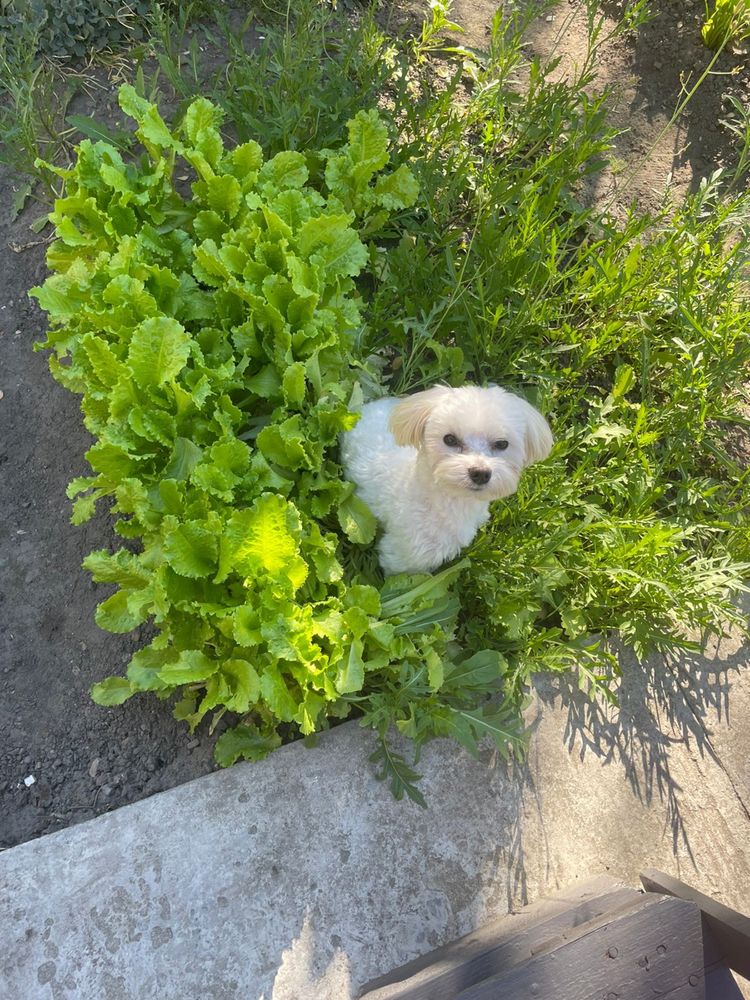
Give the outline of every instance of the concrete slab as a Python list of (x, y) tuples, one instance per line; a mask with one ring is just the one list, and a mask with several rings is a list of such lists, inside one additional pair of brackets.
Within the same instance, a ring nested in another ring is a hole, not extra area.
[(325, 736), (317, 750), (286, 746), (265, 762), (220, 772), (0, 855), (0, 997), (32, 1000), (37, 997), (184, 1000), (191, 998), (345, 998), (350, 988), (446, 940), (467, 932), (494, 912), (505, 912), (514, 893), (512, 858), (521, 792), (499, 769), (492, 770), (446, 743), (432, 747), (425, 760), (430, 811), (396, 801), (368, 773), (366, 755), (373, 737), (350, 723)]
[[(650, 865), (673, 873), (733, 907), (749, 911), (750, 827), (739, 771), (726, 764), (715, 746), (748, 747), (748, 721), (723, 712), (711, 735), (700, 709), (708, 695), (694, 676), (686, 708), (679, 677), (659, 662), (645, 668), (625, 659), (622, 710), (594, 710), (575, 695), (563, 697), (547, 681), (539, 684), (529, 715), (535, 730), (528, 764), (510, 771), (488, 750), (478, 762), (450, 742), (428, 746), (421, 763), (429, 811), (392, 800), (386, 788), (373, 780), (365, 760), (372, 736), (350, 723), (323, 737), (317, 750), (288, 745), (264, 762), (216, 773), (96, 819), (0, 854), (0, 996), (5, 1000), (193, 1000), (348, 1000), (364, 982), (555, 889), (606, 871), (635, 886), (639, 870)], [(747, 691), (748, 667), (737, 655), (731, 669), (724, 664), (724, 699), (731, 703), (734, 684)]]

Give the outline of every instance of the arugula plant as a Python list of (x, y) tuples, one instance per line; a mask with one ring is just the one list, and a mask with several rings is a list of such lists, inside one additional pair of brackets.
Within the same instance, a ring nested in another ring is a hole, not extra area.
[[(707, 636), (748, 625), (736, 598), (746, 590), (750, 567), (747, 524), (750, 484), (742, 453), (741, 429), (747, 426), (750, 306), (747, 285), (749, 195), (735, 176), (717, 171), (681, 203), (669, 198), (653, 217), (633, 206), (616, 219), (596, 192), (614, 133), (607, 125), (608, 94), (596, 92), (596, 52), (603, 28), (592, 1), (590, 49), (577, 79), (557, 82), (550, 66), (523, 55), (524, 30), (535, 9), (495, 17), (486, 57), (474, 65), (469, 85), (465, 65), (453, 65), (452, 75), (402, 70), (393, 85), (394, 112), (403, 132), (398, 154), (411, 160), (428, 212), (403, 215), (401, 240), (380, 249), (359, 349), (382, 356), (391, 392), (410, 392), (436, 381), (491, 380), (531, 397), (549, 417), (557, 440), (550, 459), (525, 473), (516, 495), (493, 505), (491, 521), (465, 554), (471, 561), (460, 582), (459, 640), (466, 649), (493, 647), (506, 658), (505, 694), (520, 701), (537, 672), (572, 673), (583, 690), (615, 698), (619, 674), (618, 649), (627, 644), (641, 660), (660, 653), (664, 671), (677, 656), (699, 652)], [(525, 87), (513, 85), (523, 71)]]
[(493, 650), (464, 657), (452, 646), (459, 606), (451, 587), (463, 567), (461, 563), (433, 576), (392, 578), (344, 569), (345, 550), (372, 543), (376, 527), (372, 515), (343, 479), (336, 457), (338, 434), (353, 426), (363, 364), (351, 355), (362, 307), (354, 281), (369, 259), (363, 236), (384, 230), (391, 215), (415, 203), (416, 181), (405, 163), (389, 171), (388, 133), (375, 111), (361, 111), (348, 122), (348, 140), (342, 147), (318, 152), (281, 151), (268, 160), (255, 140), (225, 150), (219, 130), (221, 111), (203, 97), (191, 103), (178, 130), (170, 130), (154, 106), (123, 85), (119, 105), (134, 120), (144, 152), (136, 163), (125, 162), (113, 144), (83, 140), (72, 168), (46, 167), (63, 180), (64, 192), (51, 215), (58, 238), (47, 253), (52, 275), (31, 293), (48, 313), (52, 376), (81, 397), (85, 425), (97, 440), (86, 456), (93, 473), (69, 484), (74, 524), (87, 521), (100, 501), (113, 505), (117, 534), (138, 545), (93, 552), (83, 562), (96, 581), (118, 586), (96, 611), (100, 627), (122, 633), (151, 621), (157, 635), (131, 659), (126, 677), (107, 677), (91, 691), (98, 704), (117, 705), (140, 691), (177, 699), (173, 713), (193, 728), (212, 712), (212, 728), (227, 710), (242, 718), (216, 742), (220, 763), (259, 758), (279, 743), (282, 724), (309, 735), (354, 711), (380, 734), (383, 776), (390, 776), (395, 793), (419, 799), (411, 770), (384, 743), (392, 723), (419, 745), (432, 735), (453, 735), (471, 749), (488, 732), (503, 751), (520, 738), (513, 716), (484, 702), (500, 683), (505, 661)]

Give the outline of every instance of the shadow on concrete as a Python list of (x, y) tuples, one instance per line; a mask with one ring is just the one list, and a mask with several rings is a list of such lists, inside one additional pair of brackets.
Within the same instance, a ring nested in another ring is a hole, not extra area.
[[(713, 725), (728, 721), (730, 692), (736, 671), (747, 664), (748, 650), (731, 641), (731, 651), (725, 654), (720, 644), (714, 658), (691, 653), (670, 657), (654, 657), (640, 663), (631, 652), (622, 649), (619, 656), (622, 672), (617, 706), (591, 700), (578, 689), (575, 676), (567, 675), (557, 678), (539, 677), (536, 689), (541, 702), (549, 707), (562, 704), (566, 712), (565, 740), (570, 753), (577, 752), (582, 761), (590, 753), (603, 764), (620, 767), (633, 795), (646, 806), (656, 799), (664, 805), (674, 852), (680, 844), (691, 860), (695, 862), (681, 808), (682, 787), (671, 773), (670, 758), (678, 747), (713, 761), (726, 770), (712, 743), (711, 730)], [(734, 789), (746, 816), (750, 815), (739, 791)]]

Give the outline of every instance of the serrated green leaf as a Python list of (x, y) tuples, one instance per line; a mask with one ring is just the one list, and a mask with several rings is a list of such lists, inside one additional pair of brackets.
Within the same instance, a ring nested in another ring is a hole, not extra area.
[(189, 649), (180, 651), (178, 658), (174, 662), (166, 663), (159, 671), (158, 677), (167, 685), (176, 685), (203, 681), (215, 674), (219, 667), (218, 661), (210, 659), (198, 649)]
[(84, 558), (82, 565), (91, 575), (93, 580), (98, 583), (115, 583), (126, 588), (141, 588), (147, 585), (151, 577), (151, 571), (140, 563), (139, 557), (125, 550), (121, 549), (114, 553), (101, 549), (92, 552)]
[(251, 140), (236, 147), (230, 154), (232, 166), (234, 172), (236, 176), (243, 178), (250, 174), (260, 170), (263, 163), (263, 155), (261, 147), (257, 142)]
[(177, 655), (172, 649), (156, 649), (152, 645), (138, 651), (132, 656), (127, 669), (127, 677), (134, 690), (162, 690), (169, 686), (159, 675), (161, 669), (167, 664), (173, 662), (177, 659)]
[(304, 155), (295, 151), (282, 151), (264, 164), (260, 172), (260, 180), (271, 185), (278, 190), (303, 187), (308, 178), (308, 171)]
[(90, 692), (93, 701), (97, 704), (104, 706), (121, 705), (136, 692), (127, 679), (119, 677), (110, 677), (93, 685)]
[(433, 648), (429, 648), (426, 652), (425, 657), (428, 673), (428, 680), (431, 690), (436, 692), (440, 690), (444, 682), (444, 667), (442, 658)]
[(287, 577), (295, 590), (303, 583), (307, 575), (307, 566), (299, 554), (299, 543), (295, 536), (300, 531), (298, 517), (295, 510), (282, 497), (272, 494), (266, 494), (258, 499), (249, 510), (235, 512), (229, 520), (221, 540), (219, 566), (216, 582), (222, 582), (232, 572), (245, 576), (252, 576), (260, 571), (265, 571), (275, 578)]
[(111, 387), (116, 384), (126, 370), (123, 364), (118, 359), (108, 344), (103, 338), (92, 334), (88, 334), (81, 339), (81, 343), (85, 351), (92, 368), (98, 379), (106, 386)]
[(199, 96), (189, 105), (185, 114), (183, 125), (186, 135), (190, 142), (194, 144), (198, 141), (198, 137), (203, 130), (209, 128), (217, 128), (221, 123), (223, 116), (222, 110), (205, 98)]
[(281, 738), (275, 733), (268, 735), (262, 735), (253, 727), (246, 725), (240, 725), (228, 730), (221, 735), (217, 741), (214, 753), (214, 758), (219, 765), (225, 767), (230, 766), (240, 759), (255, 761), (261, 760), (281, 744)]
[(374, 539), (377, 529), (377, 521), (367, 505), (361, 498), (352, 493), (338, 506), (337, 515), (340, 526), (350, 541), (362, 545), (369, 545)]
[(419, 194), (419, 185), (412, 173), (406, 165), (401, 165), (397, 170), (385, 176), (380, 177), (375, 184), (374, 193), (376, 202), (390, 210), (397, 210), (411, 207), (416, 201)]
[(254, 395), (267, 399), (278, 398), (281, 393), (281, 382), (278, 371), (275, 365), (266, 365), (255, 374), (249, 377), (245, 381), (245, 388)]
[(33, 190), (33, 185), (30, 181), (21, 185), (18, 189), (13, 191), (13, 195), (11, 201), (11, 208), (10, 217), (12, 222), (22, 212), (26, 202)]
[(98, 626), (107, 631), (118, 634), (131, 631), (144, 621), (145, 615), (141, 613), (135, 615), (128, 606), (128, 591), (120, 590), (99, 605), (94, 616)]
[(201, 460), (202, 456), (202, 450), (188, 438), (176, 437), (171, 459), (164, 471), (164, 478), (180, 481), (186, 480)]
[(72, 505), (72, 510), (70, 520), (71, 524), (78, 525), (85, 523), (93, 517), (96, 511), (96, 495), (90, 495), (77, 498)]
[(366, 263), (368, 257), (367, 250), (355, 231), (348, 225), (348, 216), (321, 216), (308, 220), (299, 231), (298, 244), (300, 252), (311, 259), (322, 271), (327, 273), (354, 276), (358, 275)]
[(164, 541), (164, 554), (170, 566), (180, 575), (194, 579), (215, 575), (218, 555), (218, 540), (215, 534), (198, 521), (184, 521), (166, 535)]
[(146, 99), (139, 96), (131, 84), (123, 84), (118, 91), (118, 102), (120, 107), (127, 116), (139, 122), (140, 122), (148, 111), (152, 106)]
[(208, 202), (211, 209), (231, 220), (235, 217), (239, 209), (242, 198), (239, 182), (234, 176), (228, 174), (213, 177), (207, 182)]
[(282, 721), (291, 722), (298, 709), (297, 703), (291, 694), (283, 677), (277, 670), (268, 670), (260, 677), (260, 688), (263, 699), (276, 717)]
[(361, 690), (364, 684), (365, 666), (362, 656), (364, 645), (360, 639), (354, 639), (351, 643), (348, 651), (340, 666), (336, 681), (336, 688), (341, 694), (354, 693)]
[(291, 408), (299, 407), (303, 402), (305, 395), (305, 375), (306, 369), (304, 364), (300, 362), (296, 362), (289, 366), (284, 373), (282, 382), (284, 398), (287, 405)]
[(222, 664), (221, 671), (228, 683), (232, 694), (225, 702), (229, 710), (241, 713), (247, 712), (257, 701), (260, 695), (260, 678), (254, 667), (245, 659), (231, 658)]
[(360, 111), (347, 124), (349, 136), (348, 153), (351, 160), (354, 164), (366, 165), (371, 175), (385, 166), (388, 161), (388, 133), (378, 114), (374, 109)]
[(168, 317), (155, 317), (141, 322), (133, 332), (127, 360), (136, 382), (143, 387), (160, 386), (175, 378), (185, 365), (189, 354), (191, 338), (179, 322)]
[(292, 232), (299, 229), (311, 217), (311, 209), (307, 200), (301, 191), (292, 189), (286, 189), (279, 194), (269, 203), (273, 211), (289, 227)]

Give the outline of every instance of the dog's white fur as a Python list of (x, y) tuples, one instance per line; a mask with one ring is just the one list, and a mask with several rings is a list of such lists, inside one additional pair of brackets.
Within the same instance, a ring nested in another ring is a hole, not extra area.
[[(526, 401), (499, 387), (482, 388), (471, 386), (452, 388), (437, 386), (409, 397), (380, 399), (362, 406), (360, 419), (353, 429), (342, 436), (342, 460), (347, 478), (356, 485), (356, 494), (365, 501), (385, 529), (379, 543), (379, 561), (385, 573), (429, 572), (456, 556), (472, 540), (480, 526), (489, 518), (489, 502), (515, 493), (522, 469), (548, 456), (554, 440), (545, 418)], [(444, 437), (452, 435), (460, 444), (445, 444)], [(504, 451), (492, 446), (497, 442), (508, 441)]]

